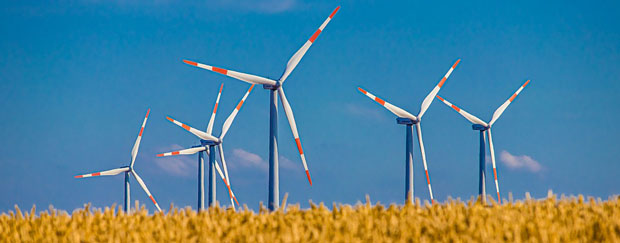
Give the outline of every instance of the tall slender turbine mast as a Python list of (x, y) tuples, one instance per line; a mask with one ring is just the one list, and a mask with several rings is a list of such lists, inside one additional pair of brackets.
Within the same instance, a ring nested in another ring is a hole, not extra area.
[(422, 117), (431, 104), (437, 94), (460, 61), (460, 58), (452, 66), (432, 91), (425, 98), (422, 103), (420, 111), (417, 117), (406, 111), (379, 98), (363, 89), (358, 87), (359, 91), (378, 103), (397, 116), (396, 120), (398, 124), (406, 125), (406, 162), (405, 185), (405, 201), (413, 202), (414, 189), (413, 176), (413, 125), (416, 126), (417, 135), (428, 186), (431, 202), (435, 202), (433, 196), (427, 164), (420, 123)]
[[(237, 200), (228, 183), (218, 163), (215, 158), (215, 145), (209, 145), (205, 146), (201, 140), (201, 145), (195, 146), (191, 149), (159, 154), (156, 156), (160, 157), (183, 154), (194, 154), (196, 150), (200, 150), (198, 153), (198, 162), (199, 166), (198, 173), (198, 209), (203, 211), (205, 207), (204, 200), (204, 194), (205, 190), (204, 185), (204, 152), (206, 152), (209, 158), (209, 185), (208, 206), (214, 206), (216, 199), (216, 186), (215, 182), (216, 178), (215, 171), (217, 171), (224, 183), (230, 189), (231, 205), (233, 199), (238, 204)], [(215, 105), (208, 124), (206, 131), (208, 134), (212, 134), (213, 126), (223, 88), (223, 84), (222, 84), (216, 99)], [(214, 142), (205, 141), (205, 143), (212, 143)], [(201, 148), (206, 148), (206, 150), (201, 150)]]
[(277, 118), (278, 114), (277, 107), (277, 97), (279, 95), (292, 132), (310, 185), (312, 185), (312, 182), (300, 140), (292, 109), (285, 95), (282, 85), (301, 60), (310, 47), (339, 9), (341, 7), (337, 7), (323, 23), (298, 51), (290, 58), (282, 75), (277, 81), (267, 78), (203, 64), (192, 61), (182, 60), (188, 64), (215, 72), (243, 81), (253, 84), (262, 84), (264, 89), (270, 90), (270, 108), (269, 165), (269, 201), (268, 206), (270, 210), (276, 210), (279, 206), (279, 180), (277, 136)]
[(480, 141), (479, 164), (479, 195), (484, 203), (486, 204), (485, 168), (485, 155), (486, 157), (485, 149), (486, 141), (485, 130), (488, 135), (490, 152), (494, 175), (495, 182), (498, 201), (501, 203), (496, 166), (494, 151), (494, 148), (491, 131), (492, 126), (510, 104), (527, 85), (529, 84), (530, 80), (527, 80), (517, 91), (494, 112), (491, 121), (487, 123), (476, 117), (439, 96), (436, 97), (447, 105), (452, 108), (473, 124), (471, 129), (480, 131)]
[(131, 160), (129, 165), (115, 169), (104, 171), (86, 174), (80, 175), (75, 176), (75, 178), (81, 178), (101, 176), (110, 176), (119, 174), (125, 171), (125, 193), (124, 208), (125, 212), (130, 213), (130, 185), (129, 181), (130, 175), (133, 175), (143, 189), (159, 211), (162, 211), (158, 204), (148, 189), (144, 182), (134, 169), (134, 164), (138, 151), (144, 129), (151, 109), (148, 109), (142, 125), (138, 136), (136, 140), (133, 148), (131, 152)]
[[(236, 116), (255, 85), (252, 84), (241, 100), (223, 124), (222, 131), (219, 137), (216, 137), (211, 134), (215, 113), (218, 105), (217, 101), (206, 132), (201, 131), (171, 118), (167, 117), (168, 120), (188, 131), (196, 136), (200, 139), (201, 145), (191, 148), (157, 155), (160, 157), (165, 156), (184, 154), (184, 155), (197, 153), (198, 152), (206, 151), (209, 156), (211, 164), (210, 165), (209, 200), (209, 206), (214, 206), (216, 201), (215, 173), (213, 168), (217, 169), (228, 189), (232, 207), (234, 208), (233, 198), (238, 205), (238, 203), (231, 189), (231, 182), (228, 175), (227, 166), (224, 155), (223, 144), (224, 138)], [(218, 149), (224, 173), (223, 176), (215, 157), (215, 147)], [(202, 187), (202, 192), (198, 193), (204, 193), (204, 187)]]

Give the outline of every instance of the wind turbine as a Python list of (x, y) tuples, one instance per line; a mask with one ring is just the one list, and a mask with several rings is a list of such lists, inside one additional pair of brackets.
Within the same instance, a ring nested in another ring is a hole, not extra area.
[[(212, 128), (219, 101), (220, 96), (223, 85), (221, 86), (213, 113), (210, 119), (206, 132), (201, 131), (171, 118), (167, 117), (168, 120), (181, 127), (198, 137), (202, 145), (178, 151), (175, 151), (157, 155), (158, 157), (185, 154), (183, 155), (194, 154), (198, 152), (206, 151), (209, 156), (210, 163), (209, 168), (210, 173), (209, 177), (209, 195), (208, 200), (209, 206), (214, 206), (216, 201), (215, 171), (213, 168), (217, 170), (228, 188), (230, 198), (233, 209), (234, 209), (234, 205), (233, 200), (239, 204), (232, 191), (227, 169), (227, 165), (224, 157), (224, 153), (222, 144), (224, 138), (236, 116), (255, 85), (253, 83), (233, 111), (225, 121), (222, 128), (222, 132), (218, 138), (212, 135)], [(201, 177), (199, 180), (199, 208), (204, 209), (204, 203), (201, 204), (200, 199), (204, 200), (204, 175), (200, 172), (204, 169), (204, 165), (199, 168), (199, 176)], [(215, 158), (215, 148), (218, 148), (223, 167), (224, 173), (223, 175)], [(204, 163), (201, 159), (201, 165)]]
[(75, 178), (82, 178), (100, 176), (111, 176), (119, 174), (125, 171), (125, 199), (124, 206), (125, 212), (130, 213), (130, 189), (129, 178), (131, 173), (143, 189), (160, 212), (162, 211), (158, 204), (148, 189), (144, 182), (134, 169), (133, 167), (138, 151), (144, 129), (151, 109), (148, 109), (142, 125), (138, 136), (136, 140), (133, 148), (131, 152), (131, 161), (129, 165), (115, 169), (104, 171), (75, 176)]
[(498, 183), (496, 166), (492, 136), (491, 131), (492, 126), (510, 104), (525, 87), (529, 84), (530, 80), (527, 80), (517, 91), (494, 112), (492, 118), (489, 123), (487, 123), (476, 117), (439, 96), (436, 97), (447, 105), (452, 108), (473, 124), (471, 129), (480, 131), (480, 141), (479, 164), (479, 196), (481, 196), (484, 204), (486, 204), (485, 168), (485, 145), (486, 143), (485, 130), (488, 135), (490, 152), (494, 175), (496, 189), (498, 200), (501, 204), (501, 200)]
[(396, 120), (398, 124), (406, 125), (406, 162), (405, 185), (405, 201), (413, 202), (414, 189), (413, 178), (413, 141), (412, 137), (413, 125), (416, 126), (417, 135), (428, 186), (431, 202), (434, 203), (434, 200), (429, 177), (424, 146), (423, 144), (420, 121), (422, 117), (431, 104), (437, 94), (460, 61), (459, 58), (451, 67), (434, 89), (429, 93), (423, 101), (421, 107), (419, 114), (415, 116), (408, 112), (379, 98), (363, 89), (358, 86), (358, 90), (397, 116)]
[[(216, 176), (214, 171), (217, 171), (226, 186), (230, 189), (230, 187), (219, 165), (215, 159), (215, 153), (209, 153), (212, 151), (211, 146), (207, 146), (206, 150), (202, 150), (198, 152), (198, 163), (199, 167), (198, 172), (198, 210), (204, 210), (204, 194), (205, 190), (204, 185), (204, 152), (206, 152), (209, 157), (209, 195), (208, 202), (211, 207), (216, 200), (215, 185)], [(208, 134), (212, 134), (213, 125), (222, 91), (224, 85), (222, 84), (218, 93), (213, 111), (206, 130)], [(190, 154), (197, 153), (191, 150), (189, 151), (183, 151), (183, 153), (179, 151), (160, 154), (156, 155), (160, 157), (183, 154)], [(237, 201), (231, 189), (231, 200), (233, 199)], [(200, 145), (191, 148), (203, 148), (202, 141)]]
[(341, 7), (337, 7), (323, 23), (297, 52), (290, 58), (282, 75), (278, 80), (274, 80), (258, 76), (212, 66), (187, 60), (182, 60), (188, 64), (215, 72), (243, 81), (253, 84), (262, 84), (264, 89), (270, 90), (270, 114), (269, 175), (269, 201), (268, 205), (269, 209), (273, 211), (279, 207), (279, 180), (277, 134), (277, 119), (278, 115), (277, 106), (277, 97), (279, 95), (294, 138), (310, 185), (312, 185), (312, 181), (309, 172), (297, 129), (291, 106), (286, 98), (282, 85), (301, 60), (310, 47), (339, 9)]

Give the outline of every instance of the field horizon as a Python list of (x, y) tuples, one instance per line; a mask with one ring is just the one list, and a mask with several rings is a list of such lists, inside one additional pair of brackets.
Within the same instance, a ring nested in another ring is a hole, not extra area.
[(297, 204), (288, 204), (283, 200), (284, 207), (271, 213), (262, 203), (257, 213), (245, 205), (235, 211), (231, 208), (218, 206), (198, 212), (190, 207), (178, 208), (172, 205), (164, 212), (149, 213), (144, 204), (135, 203), (134, 207), (139, 209), (128, 214), (122, 211), (120, 204), (102, 208), (94, 208), (89, 204), (70, 213), (51, 207), (37, 214), (35, 206), (24, 212), (16, 205), (15, 210), (0, 214), (0, 238), (4, 241), (26, 241), (57, 240), (73, 242), (84, 241), (192, 241), (224, 242), (237, 241), (268, 242), (277, 241), (291, 242), (310, 241), (349, 242), (417, 240), (421, 241), (540, 241), (553, 242), (576, 241), (620, 241), (620, 196), (611, 196), (606, 200), (581, 195), (575, 196), (558, 196), (550, 193), (549, 197), (542, 199), (525, 198), (521, 200), (505, 200), (501, 205), (491, 199), (486, 206), (476, 200), (463, 201), (457, 198), (431, 204), (418, 199), (404, 205), (372, 203), (367, 195), (365, 203), (359, 202), (354, 205), (332, 203), (331, 210), (323, 203), (310, 203), (310, 208), (303, 209)]

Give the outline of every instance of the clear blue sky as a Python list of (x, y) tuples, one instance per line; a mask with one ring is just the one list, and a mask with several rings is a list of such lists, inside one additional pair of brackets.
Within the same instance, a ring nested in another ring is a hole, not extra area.
[[(533, 80), (493, 127), (501, 191), (521, 199), (527, 190), (535, 197), (543, 197), (549, 188), (558, 193), (590, 195), (603, 198), (620, 193), (620, 160), (618, 116), (620, 84), (620, 7), (618, 1), (574, 2), (523, 1), (507, 3), (453, 1), (438, 5), (417, 1), (400, 1), (387, 4), (383, 1), (214, 1), (208, 4), (197, 1), (72, 1), (54, 4), (37, 1), (4, 1), (0, 10), (0, 111), (0, 212), (10, 210), (15, 203), (23, 207), (51, 205), (70, 210), (90, 201), (97, 207), (123, 202), (123, 176), (75, 179), (74, 175), (119, 167), (129, 163), (130, 152), (147, 108), (152, 108), (135, 166), (164, 210), (171, 204), (196, 207), (196, 155), (160, 160), (155, 154), (197, 144), (196, 138), (164, 119), (167, 114), (198, 128), (205, 129), (220, 83), (225, 84), (215, 128), (216, 135), (249, 84), (183, 64), (183, 58), (273, 78), (279, 77), (287, 61), (338, 4), (342, 7), (284, 85), (294, 110), (314, 184), (308, 186), (285, 116), (280, 115), (281, 193), (290, 192), (289, 202), (355, 203), (367, 194), (383, 203), (402, 202), (404, 190), (404, 126), (396, 124), (394, 116), (357, 91), (358, 85), (417, 115), (422, 100), (457, 58), (462, 60), (439, 94), (483, 120), (489, 121), (492, 114), (525, 80)], [(425, 115), (422, 124), (433, 191), (439, 201), (451, 196), (467, 199), (477, 193), (478, 135), (466, 120), (436, 99)], [(258, 86), (247, 100), (226, 138), (226, 154), (234, 189), (240, 201), (256, 208), (259, 201), (267, 201), (268, 93)], [(414, 153), (416, 198), (429, 199), (417, 144)], [(131, 198), (144, 202), (150, 210), (155, 209), (134, 181)], [(228, 202), (224, 185), (218, 183), (218, 199)], [(492, 193), (494, 186), (490, 177), (486, 184)]]

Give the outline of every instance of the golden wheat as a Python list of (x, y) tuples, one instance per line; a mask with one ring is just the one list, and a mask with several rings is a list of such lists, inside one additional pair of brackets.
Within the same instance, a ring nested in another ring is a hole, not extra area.
[(501, 205), (484, 206), (474, 201), (449, 200), (444, 203), (432, 205), (417, 202), (401, 206), (394, 205), (384, 206), (379, 204), (372, 206), (368, 200), (365, 204), (349, 205), (333, 205), (331, 210), (323, 205), (312, 204), (310, 209), (302, 209), (297, 205), (288, 205), (285, 211), (269, 212), (262, 207), (257, 214), (246, 207), (238, 212), (218, 207), (201, 212), (194, 211), (190, 208), (179, 209), (171, 206), (168, 212), (149, 215), (143, 206), (136, 212), (127, 215), (118, 208), (93, 209), (88, 205), (69, 214), (52, 208), (36, 215), (34, 206), (29, 212), (23, 212), (18, 208), (0, 216), (0, 241), (9, 242), (230, 242), (398, 242), (412, 241), (433, 242), (441, 241), (468, 242), (528, 241), (543, 242), (558, 242), (577, 241), (581, 242), (620, 241), (620, 197), (611, 198), (606, 201), (590, 199), (585, 201), (583, 196), (557, 199), (553, 196), (543, 200), (527, 200), (514, 202), (506, 202)]

